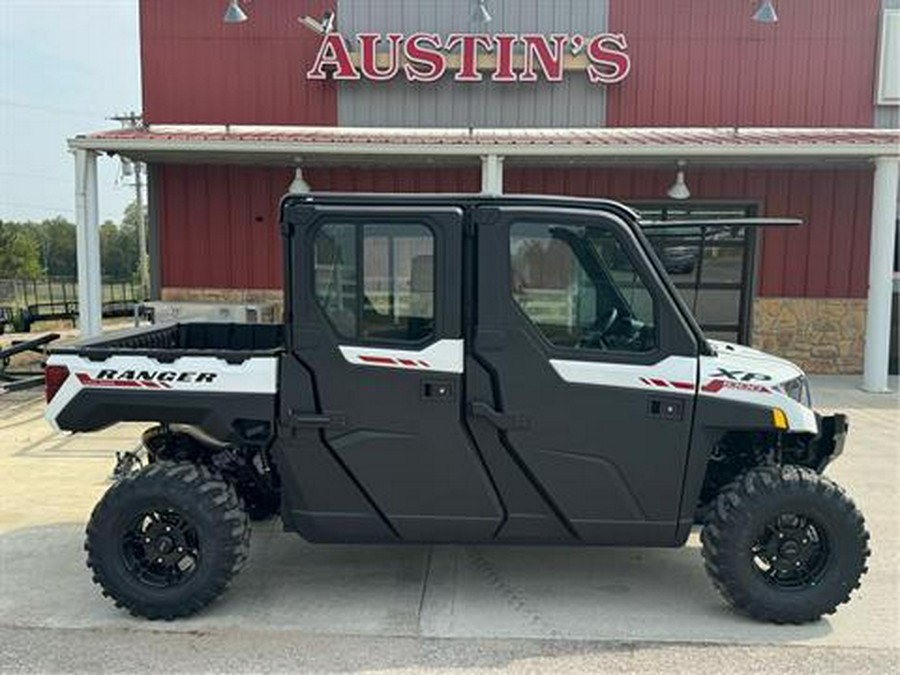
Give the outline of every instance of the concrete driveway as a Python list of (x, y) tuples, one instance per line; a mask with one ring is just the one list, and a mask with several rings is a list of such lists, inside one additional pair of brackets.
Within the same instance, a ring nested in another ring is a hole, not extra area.
[[(101, 597), (84, 566), (83, 526), (107, 482), (115, 451), (135, 448), (142, 425), (123, 425), (89, 436), (54, 435), (40, 418), (42, 402), (24, 397), (0, 396), (0, 671), (43, 669), (154, 669), (181, 653), (173, 670), (295, 670), (355, 672), (373, 670), (541, 670), (582, 672), (626, 668), (633, 671), (684, 670), (769, 670), (790, 668), (798, 672), (897, 671), (900, 645), (900, 529), (897, 498), (900, 407), (896, 395), (872, 396), (855, 389), (857, 378), (816, 378), (813, 383), (818, 408), (846, 410), (851, 416), (851, 435), (844, 455), (828, 471), (852, 494), (868, 519), (874, 554), (861, 591), (834, 616), (804, 627), (778, 627), (754, 622), (729, 610), (705, 577), (696, 536), (681, 550), (466, 547), (367, 547), (306, 544), (295, 535), (281, 533), (278, 520), (255, 526), (249, 565), (220, 600), (197, 617), (170, 623), (152, 623), (132, 618)], [(197, 652), (197, 644), (217, 645), (216, 650)]]

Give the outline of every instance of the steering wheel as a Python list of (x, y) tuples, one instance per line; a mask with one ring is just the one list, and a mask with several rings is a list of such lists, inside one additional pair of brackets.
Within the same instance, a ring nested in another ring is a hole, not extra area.
[(595, 322), (594, 327), (586, 332), (578, 341), (577, 347), (591, 347), (602, 346), (603, 338), (616, 322), (619, 316), (619, 312), (616, 307), (612, 307), (606, 314)]

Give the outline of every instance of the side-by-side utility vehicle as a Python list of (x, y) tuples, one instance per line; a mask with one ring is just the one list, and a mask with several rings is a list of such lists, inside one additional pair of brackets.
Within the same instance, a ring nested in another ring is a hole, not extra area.
[(706, 569), (728, 602), (756, 618), (792, 624), (814, 620), (846, 601), (867, 568), (868, 536), (862, 516), (846, 493), (821, 472), (842, 449), (848, 423), (843, 415), (821, 416), (812, 410), (806, 377), (794, 364), (749, 348), (706, 339), (647, 240), (639, 214), (613, 201), (537, 197), (316, 195), (288, 196), (281, 204), (285, 284), (283, 325), (181, 324), (141, 328), (56, 349), (46, 365), (47, 418), (56, 429), (87, 433), (121, 421), (149, 422), (139, 462), (108, 489), (91, 516), (86, 541), (88, 564), (105, 595), (138, 616), (169, 619), (194, 613), (218, 595), (247, 559), (250, 518), (280, 514), (284, 527), (312, 542), (682, 546), (699, 523)]

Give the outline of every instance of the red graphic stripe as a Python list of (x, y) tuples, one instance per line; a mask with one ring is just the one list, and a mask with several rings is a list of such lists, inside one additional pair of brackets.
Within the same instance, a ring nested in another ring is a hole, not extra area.
[(359, 355), (360, 360), (369, 363), (373, 363), (387, 365), (396, 365), (396, 360), (391, 357), (387, 357), (364, 355)]
[(702, 387), (702, 391), (712, 393), (716, 393), (720, 391), (725, 385), (725, 381), (718, 379), (713, 379), (706, 384)]
[(769, 394), (773, 391), (766, 386), (753, 383), (742, 382), (720, 379), (712, 379), (702, 387), (702, 391), (710, 393), (717, 393), (723, 389), (732, 389), (740, 391), (746, 391)]
[(693, 390), (695, 386), (694, 383), (686, 381), (669, 381), (658, 378), (654, 378), (640, 377), (639, 379), (644, 385), (662, 388), (674, 388), (684, 390)]
[(75, 373), (78, 379), (84, 386), (110, 387), (117, 388), (115, 387), (133, 388), (142, 386), (140, 382), (129, 380), (100, 380), (91, 378), (89, 374), (85, 373)]
[(97, 379), (93, 378), (87, 373), (76, 373), (76, 377), (82, 385), (93, 387), (120, 388), (138, 388), (161, 389), (172, 389), (171, 385), (165, 382), (145, 380), (123, 380)]
[(359, 355), (359, 360), (365, 363), (384, 365), (392, 365), (390, 366), (401, 365), (410, 368), (431, 368), (430, 364), (425, 361), (406, 358), (370, 355)]

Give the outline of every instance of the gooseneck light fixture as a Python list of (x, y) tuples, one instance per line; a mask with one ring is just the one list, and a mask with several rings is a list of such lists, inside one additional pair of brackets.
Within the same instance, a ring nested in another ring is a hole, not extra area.
[(289, 194), (305, 194), (311, 192), (311, 189), (308, 183), (304, 180), (301, 168), (297, 167), (295, 171), (294, 177), (288, 189)]
[(774, 6), (772, 0), (760, 0), (758, 7), (753, 16), (753, 20), (762, 23), (776, 23), (778, 20), (777, 14)]
[(477, 22), (485, 23), (490, 23), (493, 18), (486, 6), (486, 0), (479, 0), (474, 14), (474, 20)]
[(691, 194), (685, 180), (685, 170), (686, 162), (680, 159), (677, 163), (677, 170), (675, 180), (667, 191), (667, 195), (672, 199), (679, 200), (685, 200), (690, 198)]
[(223, 22), (228, 23), (241, 23), (249, 20), (246, 14), (240, 6), (240, 0), (229, 0), (225, 13), (223, 17)]
[(321, 20), (315, 18), (311, 16), (304, 16), (297, 19), (300, 23), (318, 35), (327, 35), (335, 30), (335, 14), (331, 11), (326, 11)]

